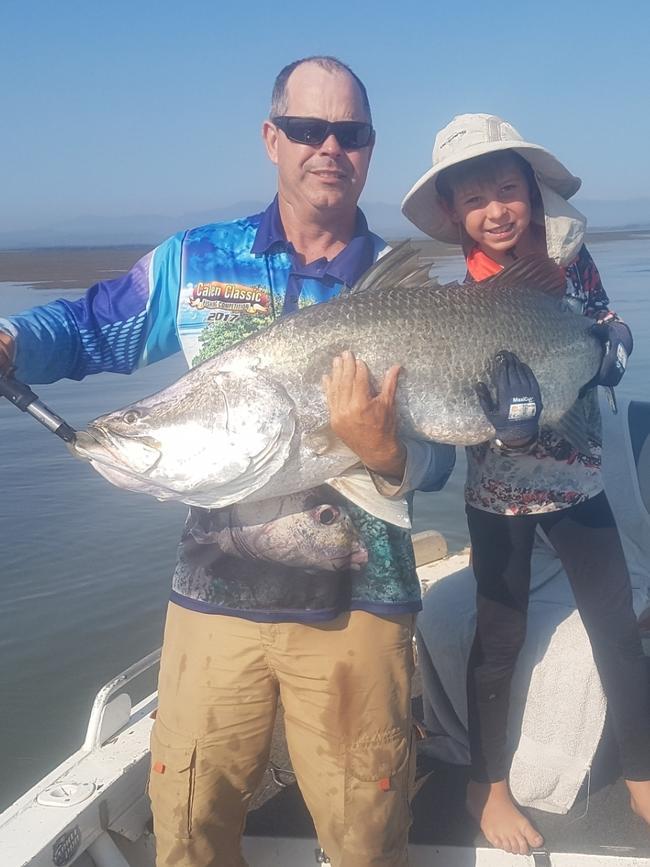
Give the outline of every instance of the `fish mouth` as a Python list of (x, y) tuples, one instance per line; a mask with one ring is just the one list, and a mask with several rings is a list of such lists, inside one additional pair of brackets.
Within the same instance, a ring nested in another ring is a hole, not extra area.
[[(73, 448), (75, 454), (85, 460), (117, 469), (122, 473), (140, 478), (147, 478), (156, 467), (163, 456), (159, 444), (152, 437), (132, 437), (116, 436), (105, 430), (91, 425), (87, 430), (78, 433)], [(124, 460), (128, 453), (128, 462)]]
[(358, 546), (351, 551), (338, 557), (332, 557), (330, 561), (332, 564), (334, 571), (339, 571), (350, 568), (353, 571), (359, 571), (364, 565), (368, 563), (368, 552), (366, 548), (362, 546)]

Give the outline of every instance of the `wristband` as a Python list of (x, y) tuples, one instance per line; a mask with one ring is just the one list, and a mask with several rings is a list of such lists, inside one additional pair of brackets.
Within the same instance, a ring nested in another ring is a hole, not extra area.
[(514, 447), (505, 443), (496, 436), (493, 441), (502, 454), (509, 455), (524, 454), (532, 452), (537, 444), (538, 440), (538, 435), (536, 434), (521, 445)]

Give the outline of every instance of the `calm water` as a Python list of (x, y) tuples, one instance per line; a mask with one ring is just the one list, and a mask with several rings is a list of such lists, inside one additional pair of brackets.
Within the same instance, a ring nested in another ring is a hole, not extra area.
[[(62, 443), (42, 427), (4, 402), (0, 406), (0, 463), (3, 483), (0, 504), (0, 555), (2, 566), (0, 617), (0, 810), (81, 744), (93, 696), (104, 682), (161, 643), (163, 618), (176, 547), (186, 508), (115, 489), (84, 465), (71, 459)], [(637, 347), (620, 392), (650, 400), (650, 244), (649, 240), (594, 243), (592, 250), (615, 309), (632, 325)], [(41, 398), (75, 427), (82, 427), (89, 419), (162, 387), (184, 371), (181, 355), (129, 377), (105, 374), (80, 383), (63, 382), (38, 388)], [(417, 496), (415, 530), (434, 527), (444, 533), (453, 551), (467, 543), (462, 494), (464, 459), (460, 453), (458, 466), (443, 493)], [(63, 294), (0, 283), (0, 316), (57, 298)], [(434, 270), (445, 280), (463, 277), (462, 260), (449, 258)]]

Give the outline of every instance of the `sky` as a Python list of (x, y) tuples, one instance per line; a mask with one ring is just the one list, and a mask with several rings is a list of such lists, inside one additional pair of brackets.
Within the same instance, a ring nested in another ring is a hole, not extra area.
[(378, 139), (364, 199), (396, 204), (430, 164), (434, 133), (458, 113), (483, 111), (504, 116), (529, 140), (546, 146), (584, 180), (581, 196), (591, 199), (624, 199), (650, 196), (650, 4), (641, 0), (538, 2), (441, 2), (409, 0), (388, 4), (363, 0), (264, 3), (217, 0), (110, 0), (2, 0), (0, 39), (0, 231), (39, 227), (79, 216), (175, 215), (272, 197), (275, 175), (259, 137), (275, 75), (286, 63), (311, 54), (333, 54), (350, 65), (367, 85)]

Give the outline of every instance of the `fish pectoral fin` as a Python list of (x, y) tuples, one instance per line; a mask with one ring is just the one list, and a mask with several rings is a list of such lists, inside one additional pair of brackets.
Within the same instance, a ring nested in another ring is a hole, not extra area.
[(351, 458), (350, 463), (356, 463), (358, 458), (351, 449), (342, 442), (334, 433), (328, 423), (319, 427), (310, 432), (304, 432), (302, 439), (304, 446), (317, 455), (339, 455), (346, 458)]
[(477, 285), (484, 289), (520, 289), (524, 287), (558, 298), (563, 298), (566, 293), (566, 277), (564, 271), (554, 261), (547, 257), (536, 254), (522, 257), (495, 276), (482, 281)]
[(404, 529), (411, 529), (411, 522), (408, 505), (405, 499), (390, 499), (379, 493), (368, 471), (362, 466), (356, 466), (348, 470), (343, 474), (334, 478), (327, 480), (326, 484), (333, 488), (353, 503), (379, 519)]

